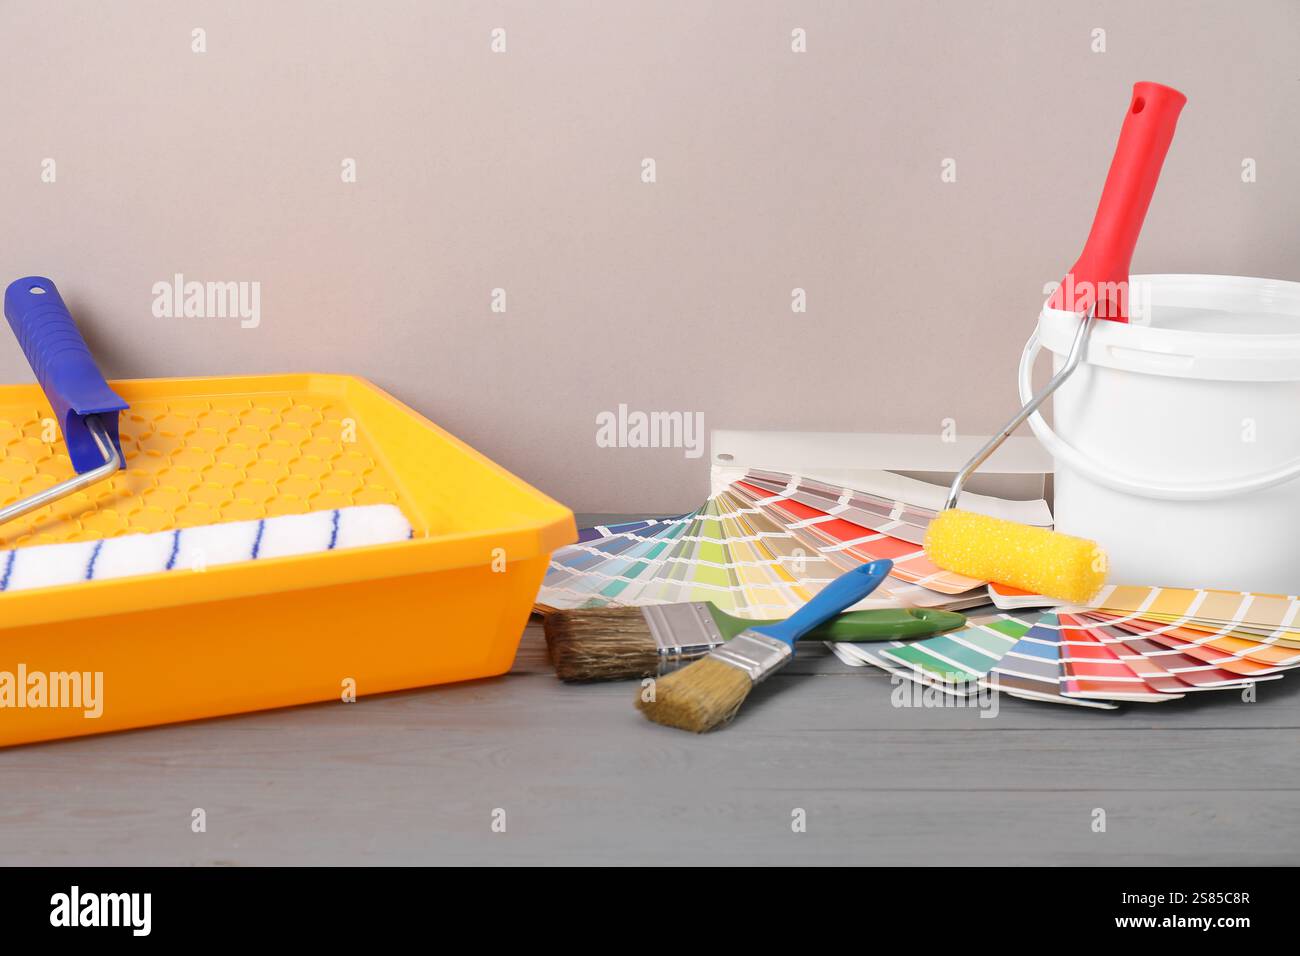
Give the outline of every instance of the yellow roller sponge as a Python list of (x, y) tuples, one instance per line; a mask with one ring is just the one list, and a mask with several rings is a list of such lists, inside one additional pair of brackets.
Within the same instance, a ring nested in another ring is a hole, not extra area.
[(925, 549), (932, 562), (944, 569), (1074, 603), (1083, 603), (1093, 597), (1105, 583), (1107, 562), (1104, 551), (1093, 541), (956, 509), (942, 511), (930, 524), (925, 539)]

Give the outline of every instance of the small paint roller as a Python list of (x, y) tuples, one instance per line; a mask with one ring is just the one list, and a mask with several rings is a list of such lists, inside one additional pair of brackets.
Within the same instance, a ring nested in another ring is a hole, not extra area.
[(119, 440), (118, 415), (130, 406), (108, 386), (52, 280), (31, 275), (8, 284), (4, 299), (4, 313), (52, 409), (66, 445), (75, 473), (72, 477), (0, 509), (0, 523), (15, 519), (113, 476), (125, 463)]
[(1093, 541), (961, 510), (956, 505), (968, 477), (1071, 376), (1082, 360), (1096, 319), (1128, 322), (1129, 272), (1132, 255), (1186, 96), (1170, 87), (1143, 81), (1135, 85), (1094, 221), (1083, 251), (1049, 301), (1049, 307), (1082, 315), (1069, 351), (1059, 371), (959, 471), (952, 484), (943, 511), (929, 524), (924, 549), (934, 563), (947, 570), (1076, 603), (1089, 600), (1106, 582), (1106, 561), (1104, 551)]

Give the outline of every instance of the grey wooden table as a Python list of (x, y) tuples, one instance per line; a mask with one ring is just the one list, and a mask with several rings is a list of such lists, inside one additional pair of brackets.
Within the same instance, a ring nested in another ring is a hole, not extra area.
[[(1003, 698), (995, 720), (970, 709), (896, 707), (890, 676), (871, 668), (848, 668), (816, 644), (754, 694), (733, 726), (701, 738), (649, 724), (633, 710), (631, 685), (566, 686), (555, 680), (547, 664), (539, 625), (526, 629), (514, 669), (500, 678), (361, 699), (0, 751), (0, 862), (8, 864), (690, 864), (695, 863), (1086, 864), (1300, 863), (1300, 674), (1260, 686), (1253, 704), (1232, 693), (1194, 695), (1182, 701), (1102, 713)], [(194, 810), (203, 809), (207, 831), (193, 832)]]

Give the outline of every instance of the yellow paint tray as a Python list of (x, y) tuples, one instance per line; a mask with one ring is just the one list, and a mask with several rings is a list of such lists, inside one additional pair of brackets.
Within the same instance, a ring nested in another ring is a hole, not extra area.
[[(379, 502), (397, 503), (416, 530), (411, 540), (391, 544), (0, 594), (0, 674), (102, 674), (102, 716), (88, 718), (81, 707), (0, 706), (0, 746), (319, 701), (501, 674), (509, 668), (552, 551), (576, 539), (573, 514), (363, 379), (337, 375), (295, 375), (120, 381), (111, 386), (131, 406), (119, 419), (125, 467), (110, 479), (0, 526), (0, 548), (93, 539)], [(52, 410), (39, 386), (0, 386), (0, 505), (31, 495), (73, 474), (67, 450), (51, 428)]]

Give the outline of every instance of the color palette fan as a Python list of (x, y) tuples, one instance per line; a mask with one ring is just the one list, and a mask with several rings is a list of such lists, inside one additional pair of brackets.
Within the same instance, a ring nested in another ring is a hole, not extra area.
[[(921, 545), (942, 488), (886, 472), (866, 476), (870, 489), (845, 487), (812, 477), (751, 468), (719, 478), (715, 468), (714, 492), (702, 508), (690, 514), (584, 529), (578, 543), (555, 552), (535, 605), (541, 610), (709, 601), (726, 613), (749, 618), (787, 617), (843, 571), (883, 557), (894, 561), (893, 576), (859, 607), (908, 606), (955, 610), (994, 604), (998, 612), (973, 618), (963, 630), (910, 643), (837, 644), (830, 647), (845, 664), (877, 666), (950, 694), (968, 695), (986, 687), (1023, 698), (1110, 710), (1121, 702), (1164, 702), (1198, 691), (1238, 689), (1300, 665), (1300, 599), (1290, 596), (1120, 585), (1106, 587), (1086, 606), (1068, 606), (1044, 597), (943, 571), (928, 560)], [(1024, 523), (1051, 526), (1046, 504), (970, 496), (975, 509)]]
[(1159, 703), (1178, 699), (1189, 693), (1216, 690), (1241, 690), (1256, 682), (1277, 679), (1286, 670), (1300, 665), (1300, 636), (1294, 632), (1264, 640), (1243, 636), (1244, 622), (1226, 622), (1218, 628), (1180, 618), (1165, 624), (1087, 608), (1034, 613), (1008, 612), (969, 620), (964, 629), (907, 644), (896, 642), (875, 645), (827, 644), (840, 660), (852, 666), (872, 665), (951, 695), (968, 696), (988, 688), (1020, 698), (1108, 710), (1124, 702)]
[[(783, 472), (749, 469), (733, 480), (715, 483), (715, 492), (701, 509), (687, 515), (583, 530), (579, 543), (555, 553), (537, 603), (542, 610), (709, 600), (728, 613), (751, 618), (781, 617), (792, 613), (838, 575), (864, 563), (887, 558), (895, 563), (890, 581), (862, 606), (914, 606), (954, 610), (989, 603), (986, 582), (943, 571), (928, 560), (920, 543), (937, 510), (914, 502), (942, 494), (937, 486), (880, 471), (871, 490), (853, 489)], [(971, 495), (979, 509), (1030, 524), (1051, 525), (1045, 502), (1016, 502)]]

